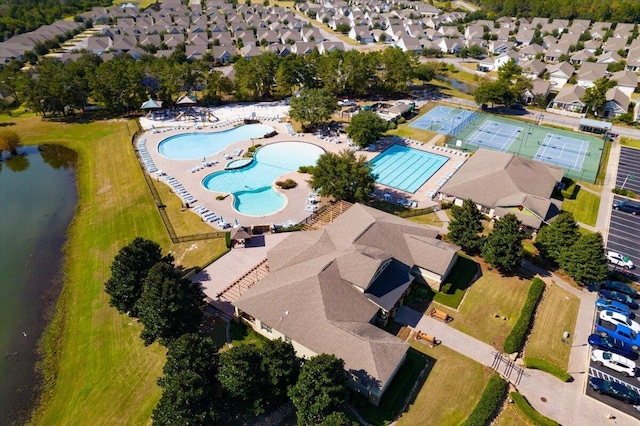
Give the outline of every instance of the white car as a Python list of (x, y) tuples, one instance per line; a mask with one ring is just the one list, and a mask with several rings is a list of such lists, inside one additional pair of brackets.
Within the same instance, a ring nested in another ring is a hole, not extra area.
[(608, 310), (604, 310), (600, 312), (599, 316), (601, 320), (611, 323), (615, 325), (622, 325), (627, 327), (637, 333), (640, 333), (640, 326), (637, 322), (630, 319), (622, 313), (615, 312)]
[(635, 362), (620, 355), (598, 349), (594, 349), (591, 354), (591, 360), (598, 365), (606, 367), (623, 374), (628, 377), (634, 377), (636, 373), (636, 366)]
[(625, 269), (633, 269), (635, 264), (630, 260), (628, 256), (622, 254), (614, 251), (606, 251), (606, 257), (609, 263), (619, 266), (623, 267)]

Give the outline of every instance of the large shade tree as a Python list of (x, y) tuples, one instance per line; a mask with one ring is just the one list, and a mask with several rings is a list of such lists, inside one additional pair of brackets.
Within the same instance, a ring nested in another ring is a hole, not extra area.
[(136, 305), (142, 293), (144, 279), (155, 264), (163, 260), (172, 261), (171, 257), (163, 258), (160, 246), (155, 242), (137, 236), (131, 243), (121, 249), (115, 257), (111, 265), (111, 276), (105, 284), (105, 290), (110, 296), (110, 304), (123, 313), (128, 313), (134, 317), (138, 316)]
[(262, 414), (265, 410), (265, 395), (267, 391), (267, 379), (262, 363), (263, 359), (259, 349), (254, 345), (243, 345), (234, 347), (220, 355), (219, 366), (217, 378), (223, 390), (233, 399), (235, 404), (229, 408), (240, 407), (251, 410), (254, 415)]
[(265, 374), (267, 390), (265, 397), (269, 406), (276, 407), (284, 403), (288, 400), (288, 389), (297, 382), (301, 366), (300, 360), (296, 355), (295, 349), (291, 343), (278, 339), (268, 341), (262, 346), (261, 351), (262, 360), (261, 369)]
[(574, 245), (565, 251), (558, 261), (559, 265), (578, 283), (600, 282), (605, 279), (608, 273), (607, 261), (605, 255), (604, 245), (601, 233), (589, 233), (581, 235)]
[(289, 115), (292, 119), (299, 121), (305, 129), (313, 128), (329, 120), (338, 107), (337, 102), (334, 95), (324, 89), (301, 89), (298, 94), (291, 99)]
[(535, 245), (538, 249), (540, 254), (544, 257), (552, 260), (556, 262), (565, 254), (580, 237), (579, 227), (571, 213), (562, 211), (558, 216), (554, 222), (547, 226), (541, 228), (536, 238)]
[(374, 188), (376, 176), (373, 173), (364, 156), (357, 156), (354, 150), (346, 150), (336, 153), (327, 152), (321, 155), (318, 160), (316, 165), (310, 170), (311, 174), (311, 178), (309, 182), (312, 188), (319, 191), (320, 195), (333, 197), (337, 200), (343, 200), (351, 202), (361, 202), (365, 201)]
[(21, 137), (15, 132), (11, 130), (3, 129), (0, 132), (0, 155), (4, 151), (9, 151), (13, 155), (17, 155), (17, 149), (21, 144)]
[(197, 332), (203, 316), (203, 311), (205, 304), (205, 296), (199, 283), (183, 277), (185, 271), (169, 262), (158, 262), (149, 272), (144, 281), (142, 294), (137, 304), (140, 322), (145, 326), (140, 335), (146, 346), (158, 340), (165, 346), (183, 334)]
[(451, 210), (452, 219), (449, 223), (447, 237), (450, 241), (462, 247), (466, 252), (471, 253), (478, 251), (481, 247), (483, 240), (480, 234), (483, 229), (481, 222), (483, 215), (479, 210), (473, 200), (469, 199), (464, 201), (462, 206), (453, 206)]
[(350, 137), (360, 148), (364, 148), (375, 142), (387, 129), (387, 123), (374, 112), (370, 111), (362, 111), (352, 117), (351, 123), (345, 128)]
[(523, 251), (522, 242), (524, 235), (521, 229), (522, 224), (515, 215), (509, 213), (502, 217), (494, 223), (493, 231), (487, 237), (484, 245), (482, 249), (482, 255), (485, 261), (494, 267), (504, 271), (513, 271), (517, 266)]
[(216, 378), (217, 368), (217, 349), (211, 338), (201, 336), (197, 334), (184, 334), (169, 345), (162, 377), (157, 382), (162, 388), (162, 396), (152, 415), (154, 424), (169, 426), (179, 424), (199, 425), (214, 424), (219, 417), (217, 410), (221, 399), (219, 386)]
[(329, 354), (321, 354), (306, 361), (300, 372), (300, 376), (297, 382), (290, 390), (289, 394), (297, 411), (298, 424), (305, 425), (311, 425), (320, 423), (331, 413), (341, 410), (347, 400), (348, 393), (347, 388), (347, 379), (344, 369), (344, 361)]

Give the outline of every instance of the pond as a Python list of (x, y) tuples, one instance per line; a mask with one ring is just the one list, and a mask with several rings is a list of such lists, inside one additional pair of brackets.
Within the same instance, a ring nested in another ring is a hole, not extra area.
[(442, 75), (437, 75), (437, 80), (445, 82), (450, 84), (453, 89), (457, 90), (466, 94), (473, 94), (474, 90), (475, 90), (476, 86), (462, 81), (457, 80), (448, 76)]

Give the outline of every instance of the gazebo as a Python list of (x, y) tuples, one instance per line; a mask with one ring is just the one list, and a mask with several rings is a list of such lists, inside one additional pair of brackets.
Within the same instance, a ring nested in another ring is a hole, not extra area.
[(178, 118), (187, 117), (192, 117), (195, 119), (199, 118), (199, 114), (194, 108), (198, 103), (196, 98), (187, 94), (180, 96), (176, 102), (176, 106), (183, 111), (178, 115)]
[(246, 230), (242, 227), (237, 227), (232, 230), (230, 234), (231, 246), (233, 247), (237, 244), (246, 246), (246, 244), (251, 238), (251, 234)]
[(140, 109), (150, 113), (152, 117), (152, 119), (156, 119), (157, 118), (157, 114), (156, 113), (160, 110), (162, 110), (162, 106), (163, 102), (158, 100), (156, 100), (150, 99), (146, 101), (141, 105)]

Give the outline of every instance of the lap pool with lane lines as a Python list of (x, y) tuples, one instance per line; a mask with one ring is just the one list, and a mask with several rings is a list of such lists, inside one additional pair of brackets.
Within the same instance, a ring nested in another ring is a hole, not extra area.
[(374, 174), (378, 175), (376, 182), (405, 192), (414, 193), (450, 159), (447, 157), (400, 145), (394, 144), (370, 161), (369, 164)]

